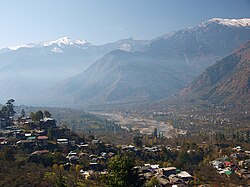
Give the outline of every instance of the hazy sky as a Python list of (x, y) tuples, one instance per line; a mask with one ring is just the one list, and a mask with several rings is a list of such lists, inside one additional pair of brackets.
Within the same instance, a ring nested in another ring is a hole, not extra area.
[(190, 26), (194, 26), (201, 22), (214, 17), (229, 18), (237, 18), (250, 17), (250, 0), (157, 0), (0, 0), (0, 48), (10, 46), (31, 42), (35, 42), (47, 40), (53, 40), (64, 36), (68, 36), (74, 39), (84, 39), (94, 44), (101, 44), (129, 37), (135, 37), (139, 39), (150, 39), (164, 34), (170, 31), (181, 29)]

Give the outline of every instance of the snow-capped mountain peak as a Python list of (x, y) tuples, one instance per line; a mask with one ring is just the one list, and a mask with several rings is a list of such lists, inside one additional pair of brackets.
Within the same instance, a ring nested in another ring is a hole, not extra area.
[(20, 48), (37, 48), (48, 47), (53, 45), (57, 45), (59, 47), (70, 45), (78, 45), (76, 46), (83, 45), (91, 45), (91, 44), (84, 40), (74, 40), (68, 37), (64, 37), (57, 39), (57, 40), (41, 42), (36, 43), (32, 43), (24, 44), (16, 46), (8, 47), (8, 49), (12, 50), (16, 50)]
[(61, 38), (60, 38), (56, 40), (52, 41), (42, 42), (42, 44), (41, 45), (45, 47), (48, 46), (52, 46), (50, 45), (57, 44), (58, 46), (67, 45), (83, 45), (88, 43), (84, 40), (74, 40), (68, 37), (63, 37)]
[(149, 43), (149, 41), (147, 40), (140, 40), (134, 37), (129, 37), (131, 38), (127, 38), (120, 40), (119, 39), (116, 43), (119, 47), (120, 50), (127, 51), (127, 52), (132, 51), (136, 49), (138, 51), (140, 51), (144, 49)]
[(217, 18), (213, 18), (209, 20), (200, 24), (199, 26), (206, 26), (210, 24), (214, 23), (227, 26), (236, 27), (250, 27), (250, 18), (234, 19), (227, 19)]

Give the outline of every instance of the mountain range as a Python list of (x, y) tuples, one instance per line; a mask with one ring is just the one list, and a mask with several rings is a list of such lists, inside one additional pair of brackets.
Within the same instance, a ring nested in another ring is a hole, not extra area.
[(235, 105), (233, 106), (239, 105), (243, 107), (250, 106), (250, 41), (249, 41), (243, 45), (239, 48), (232, 54), (224, 58), (205, 70), (202, 74), (198, 77), (186, 88), (182, 90), (180, 97), (186, 101), (196, 102), (203, 101), (213, 104), (220, 104)]
[(195, 27), (185, 29), (171, 33), (155, 39), (150, 42), (143, 51), (137, 52), (130, 52), (118, 50), (110, 52), (105, 55), (80, 74), (67, 79), (50, 90), (48, 102), (57, 105), (81, 106), (86, 105), (113, 104), (130, 103), (161, 100), (177, 93), (188, 85), (201, 73), (208, 67), (212, 65), (217, 61), (233, 52), (234, 49), (250, 39), (250, 19), (232, 20), (227, 20), (215, 18), (202, 23)]
[(99, 46), (93, 45), (83, 40), (73, 40), (66, 37), (54, 41), (31, 44), (7, 48), (0, 50), (0, 84), (1, 94), (3, 97), (14, 97), (22, 103), (31, 104), (80, 107), (86, 105), (104, 104), (111, 103), (118, 104), (161, 100), (179, 92), (187, 86), (207, 68), (233, 52), (233, 50), (250, 39), (250, 19), (227, 19), (213, 18), (194, 27), (181, 30), (169, 33), (149, 41), (143, 40), (136, 40), (131, 38)]
[(6, 48), (0, 50), (0, 78), (1, 102), (3, 102), (10, 97), (15, 98), (22, 103), (30, 102), (32, 97), (39, 97), (41, 92), (43, 92), (53, 85), (58, 83), (71, 76), (76, 75), (86, 69), (99, 58), (107, 53), (116, 49), (120, 49), (128, 51), (142, 50), (147, 46), (147, 41), (138, 40), (131, 38), (126, 39), (115, 42), (97, 46), (83, 40), (74, 40), (67, 37), (64, 37), (57, 40), (37, 43), (32, 43)]

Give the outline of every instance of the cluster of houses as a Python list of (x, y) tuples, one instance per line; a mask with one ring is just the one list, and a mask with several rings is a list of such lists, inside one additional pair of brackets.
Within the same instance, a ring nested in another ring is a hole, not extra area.
[[(47, 130), (49, 128), (55, 128), (56, 126), (56, 121), (52, 118), (45, 118), (43, 119), (35, 126), (32, 120), (28, 116), (17, 120), (13, 120), (11, 125), (9, 126), (1, 126), (0, 131), (0, 146), (8, 145), (25, 146), (31, 146), (35, 145), (44, 146), (48, 145), (48, 141)], [(13, 137), (15, 140), (15, 142), (13, 142)]]
[(239, 146), (237, 146), (232, 149), (233, 153), (228, 157), (229, 156), (225, 156), (221, 158), (218, 158), (210, 162), (210, 163), (216, 170), (219, 174), (228, 176), (228, 177), (233, 173), (237, 174), (239, 177), (243, 178), (250, 179), (250, 159), (244, 159), (246, 158), (250, 158), (250, 151), (245, 151)]
[[(178, 169), (175, 167), (167, 167), (163, 168), (159, 167), (159, 164), (144, 164), (144, 166), (137, 166), (134, 168), (138, 170), (138, 173), (141, 178), (147, 180), (144, 182), (148, 183), (152, 178), (153, 177), (155, 177), (159, 183), (159, 185), (163, 187), (166, 186), (173, 186), (177, 187), (180, 186), (187, 186), (191, 183), (190, 182), (194, 180), (194, 177), (186, 171), (182, 171)], [(80, 172), (83, 176), (84, 178), (88, 179), (92, 177), (96, 172), (99, 174), (107, 174), (107, 170), (105, 169), (101, 170), (101, 166), (98, 163), (98, 161), (103, 160), (103, 156), (104, 157), (109, 158), (113, 157), (115, 153), (109, 152), (108, 154), (106, 153), (100, 153), (102, 154), (98, 156), (96, 155), (90, 155), (91, 160), (89, 170), (81, 170)], [(142, 149), (138, 150), (136, 146), (130, 145), (121, 145), (121, 150), (125, 152), (129, 151), (137, 153), (141, 151), (144, 152), (148, 152), (155, 153), (160, 151), (162, 149), (158, 146), (148, 147), (144, 146)], [(104, 158), (104, 162), (106, 159)]]
[[(62, 164), (66, 170), (70, 166), (78, 164), (81, 159), (83, 159), (89, 163), (88, 168), (85, 173), (102, 172), (107, 160), (115, 155), (112, 147), (109, 143), (104, 145), (101, 141), (97, 139), (93, 139), (88, 142), (77, 142), (69, 137), (62, 133), (59, 138), (51, 140), (48, 136), (48, 129), (52, 129), (57, 130), (56, 122), (55, 119), (46, 117), (38, 122), (34, 123), (30, 117), (25, 117), (14, 120), (13, 118), (11, 125), (6, 126), (5, 123), (1, 123), (2, 125), (0, 129), (0, 150), (2, 146), (3, 147), (10, 146), (18, 148), (28, 148), (30, 153), (27, 160), (33, 162), (38, 162), (44, 156), (49, 153), (53, 153), (55, 148), (62, 150), (66, 149), (68, 152), (62, 154), (65, 158), (63, 162), (57, 164)], [(98, 146), (104, 146), (107, 152), (104, 151), (100, 152)], [(95, 153), (97, 154), (93, 154), (93, 148)], [(81, 171), (81, 174), (85, 172)]]
[[(49, 149), (49, 145), (51, 144), (55, 145), (62, 150), (68, 148), (67, 152), (63, 154), (65, 161), (63, 164), (64, 168), (77, 165), (81, 163), (81, 160), (87, 161), (88, 165), (82, 168), (79, 172), (83, 179), (90, 179), (97, 174), (104, 175), (102, 174), (107, 174), (107, 161), (115, 155), (117, 151), (117, 148), (109, 144), (105, 144), (95, 137), (87, 142), (77, 142), (65, 136), (51, 140), (49, 136), (48, 129), (57, 129), (56, 122), (53, 118), (44, 118), (38, 123), (34, 124), (32, 120), (28, 117), (13, 121), (13, 125), (4, 127), (5, 123), (1, 121), (2, 128), (0, 128), (0, 148), (3, 146), (28, 147), (39, 147), (33, 150), (29, 157), (30, 160), (36, 160), (45, 155), (53, 151), (53, 149)], [(134, 167), (139, 171), (139, 176), (145, 179), (147, 184), (154, 176), (156, 178), (161, 186), (188, 186), (195, 179), (192, 175), (186, 171), (182, 171), (174, 167), (166, 167), (162, 168), (157, 164), (145, 164), (142, 166), (138, 166)], [(244, 178), (250, 179), (250, 159), (241, 159), (250, 157), (250, 151), (243, 151), (239, 145), (232, 150), (232, 154), (228, 157), (219, 158), (211, 162), (211, 165), (216, 169), (218, 173), (229, 176), (233, 173), (235, 173)], [(162, 150), (161, 145), (150, 147), (143, 146), (143, 147), (139, 149), (133, 145), (122, 145), (121, 150), (125, 152), (130, 151), (137, 153), (142, 152), (156, 153)], [(179, 151), (181, 147), (172, 148), (167, 145), (167, 150), (174, 150)], [(187, 150), (190, 152), (196, 150)]]
[[(178, 187), (183, 186), (187, 186), (191, 183), (189, 182), (194, 180), (194, 177), (186, 171), (182, 171), (178, 169), (175, 167), (169, 167), (163, 168), (159, 167), (159, 164), (144, 164), (144, 166), (136, 166), (135, 169), (137, 169), (138, 173), (140, 177), (141, 178), (147, 180), (144, 182), (148, 183), (154, 176), (158, 181), (160, 186), (164, 187), (165, 186), (173, 186)], [(86, 179), (91, 179), (97, 172), (99, 175), (103, 175), (108, 174), (108, 173), (107, 169), (104, 169), (100, 163), (100, 161), (104, 161), (104, 162), (109, 158), (113, 157), (115, 154), (111, 152), (107, 153), (103, 152), (99, 155), (89, 155), (89, 159), (91, 160), (88, 170), (84, 170), (82, 169), (80, 170), (80, 174)], [(123, 149), (124, 150), (135, 150), (136, 148), (131, 145), (125, 146), (124, 144)], [(68, 155), (69, 160), (71, 158), (69, 157), (74, 157), (78, 154), (76, 153), (72, 153)]]
[(145, 178), (146, 179), (146, 183), (149, 182), (154, 176), (158, 181), (160, 186), (164, 187), (165, 186), (187, 186), (190, 182), (194, 180), (193, 176), (191, 175), (186, 171), (182, 171), (176, 168), (177, 167), (172, 167), (160, 168), (158, 164), (153, 165), (149, 164), (145, 164), (144, 166), (137, 166), (136, 168), (138, 169), (139, 173), (140, 176)]

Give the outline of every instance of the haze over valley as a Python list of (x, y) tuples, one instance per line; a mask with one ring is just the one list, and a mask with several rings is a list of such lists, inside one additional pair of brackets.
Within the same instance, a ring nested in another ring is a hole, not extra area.
[(90, 105), (100, 105), (105, 104), (155, 101), (165, 99), (173, 95), (178, 93), (187, 86), (208, 67), (230, 54), (237, 48), (244, 43), (250, 40), (250, 19), (227, 19), (213, 18), (194, 27), (173, 32), (156, 38), (151, 40), (138, 40), (133, 38), (123, 39), (116, 42), (96, 46), (84, 40), (74, 40), (67, 37), (64, 37), (57, 40), (37, 43), (32, 43), (2, 49), (0, 55), (0, 60), (3, 61), (0, 68), (1, 74), (1, 80), (0, 87), (2, 91), (2, 96), (3, 102), (9, 97), (15, 98), (21, 104), (52, 106), (65, 106), (81, 108)]

